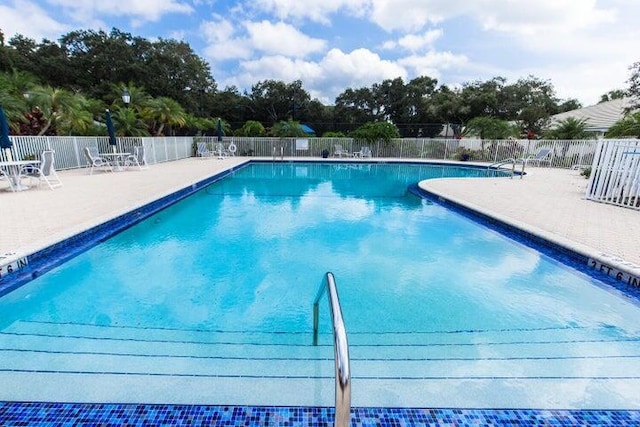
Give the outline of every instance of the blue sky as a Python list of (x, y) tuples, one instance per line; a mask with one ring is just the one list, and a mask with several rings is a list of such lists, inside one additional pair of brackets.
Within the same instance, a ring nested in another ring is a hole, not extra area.
[(640, 37), (640, 0), (258, 0), (236, 1), (206, 0), (130, 0), (126, 1), (68, 0), (0, 0), (0, 28), (8, 39), (17, 33), (40, 41), (43, 37), (54, 41), (67, 32), (78, 29), (109, 30), (114, 27), (144, 38), (174, 38), (188, 42), (197, 54), (207, 60), (220, 89), (233, 85), (244, 91), (260, 80), (273, 79), (289, 82), (299, 79), (312, 96), (330, 105), (345, 88), (368, 87), (385, 79), (400, 77), (407, 81), (423, 74), (435, 78), (439, 83), (453, 86), (502, 75), (510, 83), (530, 75), (550, 81), (561, 99), (576, 98), (585, 105), (595, 104), (606, 91), (628, 88), (629, 66), (640, 60), (636, 45)]

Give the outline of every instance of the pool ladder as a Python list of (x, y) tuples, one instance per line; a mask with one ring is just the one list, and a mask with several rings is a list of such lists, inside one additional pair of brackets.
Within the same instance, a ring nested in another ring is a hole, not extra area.
[(524, 160), (512, 158), (509, 158), (493, 163), (487, 167), (487, 170), (492, 169), (497, 169), (501, 166), (511, 164), (511, 177), (512, 179), (515, 173), (515, 169), (517, 162), (522, 164), (520, 175), (520, 180), (524, 176), (525, 164)]
[(349, 358), (347, 336), (340, 305), (334, 274), (328, 271), (322, 281), (313, 305), (313, 345), (317, 347), (318, 339), (319, 307), (319, 300), (327, 291), (332, 318), (334, 345), (335, 375), (335, 420), (334, 425), (338, 427), (347, 427), (350, 421), (351, 391), (350, 363)]

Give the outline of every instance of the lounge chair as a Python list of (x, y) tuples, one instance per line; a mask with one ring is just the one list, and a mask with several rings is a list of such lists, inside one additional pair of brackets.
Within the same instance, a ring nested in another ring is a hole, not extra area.
[(543, 148), (538, 151), (535, 155), (530, 155), (526, 157), (521, 159), (517, 159), (518, 161), (523, 162), (527, 167), (529, 163), (534, 163), (538, 166), (546, 162), (550, 167), (551, 161), (552, 150), (548, 148)]
[(62, 183), (55, 170), (54, 150), (44, 150), (41, 155), (41, 163), (38, 165), (28, 165), (23, 167), (20, 172), (20, 181), (24, 178), (28, 178), (31, 186), (33, 180), (38, 180), (38, 187), (40, 187), (44, 181), (51, 190), (62, 186)]
[(371, 149), (367, 146), (362, 146), (359, 152), (354, 152), (353, 155), (354, 157), (363, 158), (370, 158), (372, 157), (372, 153)]
[(349, 152), (343, 149), (341, 145), (339, 144), (335, 144), (334, 147), (334, 157), (343, 157), (341, 156), (349, 157), (351, 156)]
[(90, 176), (95, 168), (101, 168), (107, 171), (113, 171), (113, 168), (110, 162), (100, 156), (97, 147), (90, 146), (92, 147), (85, 147), (84, 149), (85, 157), (87, 158), (88, 164), (90, 167), (89, 175), (90, 173)]
[(206, 142), (199, 142), (198, 141), (197, 146), (196, 156), (203, 157), (211, 157), (215, 156), (215, 153), (209, 150)]
[(128, 155), (124, 163), (125, 167), (130, 167), (137, 166), (141, 170), (148, 169), (148, 165), (146, 161), (145, 152), (144, 146), (135, 146), (133, 154)]

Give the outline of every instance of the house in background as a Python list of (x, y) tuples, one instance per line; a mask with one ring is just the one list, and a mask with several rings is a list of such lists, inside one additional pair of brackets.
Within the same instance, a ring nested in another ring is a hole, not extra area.
[(630, 107), (632, 103), (632, 98), (628, 98), (617, 99), (600, 103), (595, 105), (569, 111), (551, 116), (547, 128), (552, 129), (558, 125), (558, 123), (569, 118), (573, 118), (586, 121), (586, 130), (594, 133), (601, 138), (612, 125), (624, 117), (626, 108)]

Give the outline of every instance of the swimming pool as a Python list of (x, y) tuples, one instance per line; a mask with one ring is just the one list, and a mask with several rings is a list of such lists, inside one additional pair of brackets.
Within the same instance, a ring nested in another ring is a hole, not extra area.
[[(40, 400), (89, 401), (126, 401), (268, 405), (330, 405), (333, 397), (332, 356), (326, 315), (321, 317), (324, 336), (318, 349), (310, 346), (311, 304), (324, 271), (336, 273), (352, 350), (354, 406), (532, 407), (549, 408), (584, 407), (637, 407), (631, 391), (637, 384), (637, 305), (592, 278), (407, 191), (407, 186), (425, 178), (479, 171), (397, 164), (275, 164), (253, 164), (124, 232), (1, 299), (3, 341), (2, 359), (5, 400)], [(37, 377), (37, 388), (24, 380), (28, 374)], [(389, 309), (390, 300), (401, 309)]]

